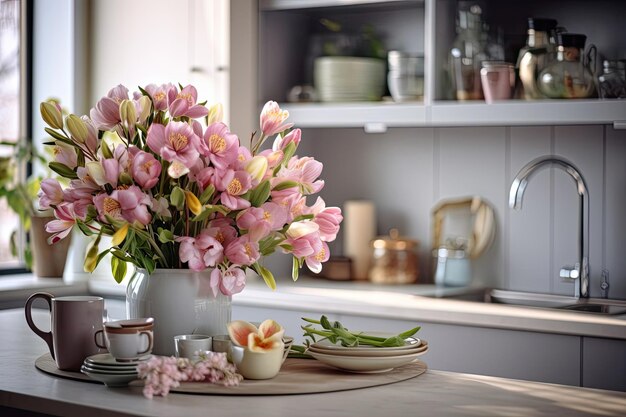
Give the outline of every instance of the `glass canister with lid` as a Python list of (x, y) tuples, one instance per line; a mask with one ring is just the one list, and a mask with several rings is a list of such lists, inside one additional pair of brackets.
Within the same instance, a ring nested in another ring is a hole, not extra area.
[(596, 62), (597, 51), (594, 45), (590, 45), (585, 54), (586, 35), (569, 33), (559, 33), (557, 37), (557, 58), (539, 74), (538, 84), (540, 91), (548, 98), (589, 98), (595, 93), (595, 77), (593, 68)]
[(526, 46), (520, 50), (516, 67), (519, 72), (519, 76), (523, 86), (524, 98), (529, 99), (537, 99), (542, 97), (537, 85), (537, 78), (539, 73), (547, 66), (549, 61), (553, 58), (556, 49), (556, 45), (551, 40), (550, 34), (557, 28), (557, 22), (555, 19), (543, 18), (528, 18), (528, 25)]
[(415, 283), (419, 278), (419, 265), (418, 256), (416, 252), (419, 242), (415, 240), (399, 236), (397, 229), (391, 229), (388, 236), (381, 236), (371, 241), (371, 256), (369, 274), (369, 278), (371, 282), (381, 284), (406, 284)]

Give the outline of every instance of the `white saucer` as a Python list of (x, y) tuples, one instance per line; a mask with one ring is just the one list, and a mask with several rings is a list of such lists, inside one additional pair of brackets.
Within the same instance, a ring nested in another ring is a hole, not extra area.
[(135, 370), (100, 370), (84, 364), (81, 368), (81, 372), (83, 370), (93, 373), (108, 375), (137, 375), (137, 371)]
[(112, 374), (104, 374), (93, 372), (83, 368), (81, 368), (81, 372), (90, 377), (90, 378), (103, 383), (108, 387), (120, 387), (127, 386), (131, 382), (139, 378), (137, 374), (118, 375)]
[(106, 353), (102, 354), (98, 354), (90, 356), (85, 359), (85, 362), (93, 364), (118, 367), (116, 366), (125, 366), (136, 365), (145, 361), (149, 359), (152, 355), (147, 355), (143, 357), (137, 359), (126, 361), (119, 361), (113, 357), (110, 353)]

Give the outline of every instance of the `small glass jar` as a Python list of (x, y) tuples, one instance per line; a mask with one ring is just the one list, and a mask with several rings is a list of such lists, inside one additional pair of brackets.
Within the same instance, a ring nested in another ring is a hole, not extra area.
[(599, 95), (601, 99), (622, 98), (626, 98), (626, 60), (605, 60), (603, 63), (603, 74), (598, 77), (599, 87)]
[(538, 81), (539, 90), (548, 98), (589, 98), (595, 93), (595, 77), (592, 68), (592, 62), (596, 62), (596, 47), (591, 44), (586, 54), (584, 53), (586, 36), (581, 34), (559, 33), (557, 37), (557, 58), (540, 73)]
[(369, 278), (371, 282), (381, 284), (406, 284), (415, 283), (419, 277), (419, 265), (417, 253), (415, 251), (418, 246), (418, 241), (403, 237), (399, 237), (397, 229), (392, 229), (388, 237), (384, 236), (379, 237), (371, 242), (372, 252), (369, 273)]

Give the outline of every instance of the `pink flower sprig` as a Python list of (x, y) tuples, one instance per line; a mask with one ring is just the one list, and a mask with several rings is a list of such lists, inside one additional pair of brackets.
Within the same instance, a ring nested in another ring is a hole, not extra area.
[(171, 389), (180, 386), (181, 381), (201, 381), (214, 384), (222, 385), (227, 387), (236, 386), (243, 380), (242, 376), (236, 372), (235, 366), (229, 363), (226, 358), (226, 354), (222, 352), (198, 352), (199, 361), (193, 362), (186, 358), (155, 356), (137, 366), (139, 378), (146, 380), (143, 391), (144, 396), (150, 399), (154, 396), (167, 396)]

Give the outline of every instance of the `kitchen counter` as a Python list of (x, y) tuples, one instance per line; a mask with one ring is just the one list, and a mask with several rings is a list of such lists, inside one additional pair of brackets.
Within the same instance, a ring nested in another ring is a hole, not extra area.
[[(108, 389), (102, 385), (55, 378), (36, 370), (34, 360), (47, 351), (46, 344), (27, 327), (22, 309), (0, 312), (0, 394), (0, 406), (52, 415), (127, 416), (198, 416), (217, 415), (221, 417), (254, 415), (273, 416), (313, 416), (426, 415), (430, 417), (445, 416), (551, 416), (556, 415), (579, 416), (623, 416), (626, 409), (626, 397), (620, 392), (597, 390), (492, 377), (429, 370), (422, 376), (403, 382), (379, 387), (332, 393), (305, 395), (239, 397), (172, 394), (164, 398), (144, 399), (139, 388), (122, 388)], [(34, 310), (36, 323), (46, 323), (47, 313), (42, 310)], [(0, 408), (0, 415), (18, 414), (13, 410)], [(429, 362), (426, 354), (424, 361)]]

